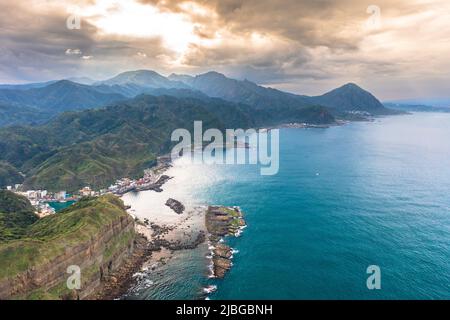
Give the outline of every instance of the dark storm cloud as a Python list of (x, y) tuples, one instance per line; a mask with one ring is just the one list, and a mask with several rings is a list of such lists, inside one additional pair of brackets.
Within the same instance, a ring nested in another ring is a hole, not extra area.
[(96, 29), (86, 24), (81, 30), (70, 30), (66, 28), (66, 20), (69, 15), (57, 12), (37, 13), (29, 9), (26, 4), (22, 5), (15, 3), (2, 3), (0, 7), (0, 41), (2, 45), (2, 53), (0, 57), (0, 64), (2, 68), (2, 78), (9, 75), (15, 76), (21, 80), (39, 80), (76, 69), (75, 57), (65, 55), (66, 49), (78, 49), (84, 53), (89, 53), (90, 49), (96, 46), (90, 36)]
[[(166, 52), (162, 47), (160, 39), (132, 39), (120, 37), (105, 37), (101, 38), (97, 37), (98, 29), (85, 19), (81, 19), (81, 29), (68, 29), (65, 23), (71, 14), (63, 10), (56, 11), (43, 6), (41, 10), (27, 6), (27, 2), (19, 3), (2, 3), (0, 5), (0, 82), (22, 82), (47, 80), (86, 75), (81, 72), (96, 72), (98, 76), (114, 74), (118, 70), (111, 70), (111, 66), (127, 70), (126, 64), (130, 57), (140, 52), (151, 52), (154, 56)], [(79, 51), (81, 54), (65, 54), (69, 49), (69, 52)], [(95, 64), (88, 60), (96, 59)], [(87, 1), (84, 3), (92, 3), (96, 1)]]

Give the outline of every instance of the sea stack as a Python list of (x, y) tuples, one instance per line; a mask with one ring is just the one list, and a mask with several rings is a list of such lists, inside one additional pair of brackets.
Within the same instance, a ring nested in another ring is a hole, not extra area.
[(185, 206), (180, 202), (174, 199), (170, 198), (166, 201), (165, 205), (169, 207), (178, 214), (182, 214), (184, 212), (185, 208)]

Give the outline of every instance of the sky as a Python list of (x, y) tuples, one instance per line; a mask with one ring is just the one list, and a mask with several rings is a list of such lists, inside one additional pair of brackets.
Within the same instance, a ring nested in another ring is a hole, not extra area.
[(192, 1), (170, 0), (18, 0), (12, 1), (0, 0), (0, 83), (23, 83), (86, 76), (100, 81), (124, 71), (143, 69), (154, 70), (164, 75), (173, 73), (193, 75), (213, 70), (234, 78), (245, 79), (264, 85), (300, 94), (320, 94), (349, 82), (357, 83), (383, 100), (450, 96), (450, 1), (446, 0), (270, 0), (202, 0)]

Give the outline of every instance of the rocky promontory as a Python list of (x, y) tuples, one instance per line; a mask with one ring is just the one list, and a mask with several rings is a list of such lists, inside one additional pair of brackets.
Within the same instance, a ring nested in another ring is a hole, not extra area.
[(222, 278), (225, 276), (226, 272), (230, 270), (232, 266), (233, 249), (223, 243), (223, 237), (230, 236), (239, 236), (242, 230), (246, 225), (241, 210), (237, 207), (211, 206), (207, 209), (206, 218), (206, 226), (209, 234), (209, 238), (212, 249), (212, 266), (213, 276), (217, 278)]

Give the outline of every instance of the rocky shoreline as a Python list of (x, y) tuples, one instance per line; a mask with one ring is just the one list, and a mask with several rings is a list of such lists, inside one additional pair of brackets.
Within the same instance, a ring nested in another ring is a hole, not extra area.
[[(191, 230), (188, 237), (185, 228), (190, 228), (190, 217), (185, 218), (186, 225), (158, 225), (145, 218), (143, 222), (136, 218), (136, 231), (138, 235), (135, 242), (135, 251), (132, 257), (119, 269), (105, 279), (102, 288), (94, 295), (87, 298), (93, 300), (109, 300), (120, 299), (126, 296), (136, 285), (143, 273), (157, 271), (158, 267), (169, 262), (174, 252), (180, 250), (191, 250), (196, 248), (207, 240), (209, 246), (211, 262), (211, 271), (210, 278), (222, 279), (233, 266), (232, 261), (235, 251), (228, 245), (224, 243), (224, 238), (230, 236), (238, 237), (246, 226), (241, 210), (237, 207), (211, 206), (198, 208), (198, 215), (202, 215), (207, 230)], [(215, 291), (215, 286), (211, 286), (204, 289), (208, 293)]]
[[(164, 265), (171, 256), (175, 251), (184, 250), (191, 250), (196, 248), (206, 240), (206, 233), (200, 230), (196, 235), (190, 239), (177, 239), (169, 240), (164, 238), (172, 232), (177, 231), (175, 227), (167, 226), (160, 226), (150, 223), (149, 221), (143, 222), (136, 220), (136, 230), (137, 236), (134, 244), (135, 250), (133, 254), (120, 269), (104, 278), (103, 285), (95, 294), (86, 298), (89, 300), (113, 300), (123, 298), (136, 283), (136, 275), (140, 274), (145, 264), (156, 265), (164, 259)], [(160, 256), (161, 251), (167, 251), (166, 255), (162, 254), (162, 259)], [(142, 232), (149, 229), (150, 233)], [(155, 267), (152, 267), (150, 271), (154, 271)]]
[[(136, 224), (136, 232), (140, 234), (142, 243), (139, 247), (134, 260), (129, 262), (129, 267), (116, 276), (115, 274), (105, 287), (104, 294), (99, 294), (98, 299), (119, 299), (131, 294), (145, 282), (146, 273), (158, 272), (158, 268), (170, 262), (176, 250), (191, 250), (208, 241), (211, 274), (210, 278), (223, 278), (227, 272), (231, 269), (234, 250), (224, 242), (224, 238), (228, 236), (238, 237), (246, 226), (242, 213), (239, 207), (213, 206), (200, 206), (196, 207), (186, 206), (168, 195), (167, 200), (162, 204), (172, 209), (180, 217), (174, 222), (157, 221), (148, 217), (146, 218), (141, 216), (142, 220), (133, 214)], [(166, 175), (165, 171), (173, 166), (166, 161), (162, 161), (162, 165), (156, 167), (158, 177), (157, 182), (165, 182), (173, 178)], [(158, 187), (145, 189), (161, 192), (160, 187), (163, 185), (159, 183)], [(203, 290), (208, 293), (216, 290), (208, 287)], [(135, 212), (131, 207), (130, 212)]]
[(138, 234), (134, 242), (135, 250), (132, 256), (125, 262), (123, 266), (113, 273), (104, 278), (102, 287), (94, 294), (86, 298), (86, 300), (114, 300), (126, 293), (133, 282), (133, 275), (140, 270), (143, 264), (151, 257), (153, 250), (147, 238), (142, 235)]
[(225, 236), (240, 236), (242, 229), (247, 226), (240, 208), (236, 207), (214, 206), (209, 206), (205, 218), (206, 226), (208, 233), (212, 262), (211, 268), (212, 273), (209, 277), (220, 278), (218, 279), (224, 278), (225, 274), (232, 268), (233, 249), (222, 241)]

